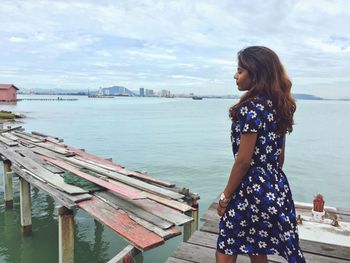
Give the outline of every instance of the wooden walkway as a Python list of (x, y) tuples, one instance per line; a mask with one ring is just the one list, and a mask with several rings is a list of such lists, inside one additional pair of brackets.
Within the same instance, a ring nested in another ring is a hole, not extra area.
[[(302, 249), (307, 262), (316, 263), (350, 263), (350, 209), (338, 209), (331, 207), (325, 207), (326, 213), (326, 217), (325, 221), (329, 223), (337, 216), (340, 226), (336, 227), (329, 224), (312, 222), (311, 217), (311, 205), (303, 203), (296, 203), (297, 215), (300, 215), (302, 219), (302, 225), (299, 224), (299, 231)], [(218, 229), (219, 217), (216, 210), (218, 200), (216, 200), (205, 213), (201, 219), (204, 223), (200, 230), (195, 232), (188, 241), (181, 244), (168, 259), (165, 263), (186, 263), (193, 262), (204, 263), (215, 262), (216, 241), (218, 236)], [(268, 256), (268, 262), (286, 262), (286, 260), (278, 256)], [(247, 263), (251, 261), (248, 256), (240, 255), (237, 260), (238, 263)]]
[[(31, 234), (32, 225), (31, 214), (31, 185), (45, 192), (56, 200), (62, 206), (58, 209), (59, 219), (59, 252), (59, 262), (74, 262), (74, 209), (81, 208), (93, 217), (113, 230), (130, 244), (126, 254), (133, 254), (140, 251), (144, 251), (163, 244), (168, 239), (181, 234), (177, 227), (184, 224), (184, 238), (187, 239), (198, 228), (198, 212), (196, 208), (199, 196), (190, 192), (185, 188), (179, 189), (172, 183), (152, 177), (147, 174), (135, 171), (131, 171), (117, 164), (86, 152), (66, 145), (60, 139), (37, 132), (27, 133), (19, 127), (0, 131), (0, 156), (4, 162), (4, 195), (6, 208), (10, 209), (13, 205), (13, 195), (12, 176), (20, 176), (20, 190), (21, 226), (24, 234)], [(91, 192), (65, 182), (63, 177), (68, 171), (78, 177), (83, 178), (100, 186), (102, 190), (95, 192)], [(125, 255), (125, 249), (123, 255), (119, 255), (110, 262), (119, 262)]]

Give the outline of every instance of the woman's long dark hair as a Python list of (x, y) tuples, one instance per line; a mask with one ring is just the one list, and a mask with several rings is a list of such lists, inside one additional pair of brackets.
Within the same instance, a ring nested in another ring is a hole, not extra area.
[(291, 94), (291, 88), (292, 84), (286, 73), (284, 68), (275, 52), (268, 48), (261, 46), (250, 46), (238, 52), (238, 66), (248, 71), (248, 73), (253, 83), (252, 88), (247, 91), (240, 99), (238, 103), (231, 107), (229, 113), (230, 118), (234, 121), (238, 120), (237, 112), (242, 103), (252, 98), (259, 96), (264, 96), (272, 100), (273, 105), (276, 111), (277, 119), (278, 131), (281, 135), (292, 132), (294, 123), (293, 119), (293, 115), (296, 109), (296, 103)]

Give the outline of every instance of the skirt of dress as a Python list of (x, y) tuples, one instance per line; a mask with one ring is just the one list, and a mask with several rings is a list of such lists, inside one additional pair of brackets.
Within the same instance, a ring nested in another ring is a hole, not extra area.
[(301, 263), (306, 262), (299, 246), (295, 209), (291, 193), (287, 179), (281, 170), (274, 175), (261, 173), (258, 169), (250, 169), (248, 174), (244, 177), (239, 187), (233, 196), (227, 207), (225, 212), (220, 221), (219, 228), (219, 235), (217, 243), (217, 250), (221, 253), (228, 255), (246, 254), (257, 255), (279, 255), (283, 257), (290, 263)]

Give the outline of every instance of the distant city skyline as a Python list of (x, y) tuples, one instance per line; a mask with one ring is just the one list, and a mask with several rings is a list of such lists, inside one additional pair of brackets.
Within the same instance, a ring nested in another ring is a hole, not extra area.
[(324, 98), (350, 98), (350, 32), (347, 27), (350, 22), (350, 1), (336, 0), (254, 1), (254, 4), (242, 0), (232, 1), (226, 0), (215, 2), (207, 0), (199, 1), (151, 1), (147, 0), (113, 1), (74, 0), (70, 1), (35, 1), (3, 0), (0, 7), (0, 48), (7, 51), (0, 53), (0, 83), (11, 83), (22, 89), (44, 88), (53, 89), (57, 88), (85, 90), (116, 85), (124, 86), (132, 90), (146, 89), (161, 90), (166, 89), (178, 94), (184, 93), (225, 95), (230, 94), (239, 95), (233, 77), (236, 66), (236, 54), (241, 48), (251, 45), (265, 45), (275, 50), (282, 60), (293, 83), (293, 92), (313, 94)]

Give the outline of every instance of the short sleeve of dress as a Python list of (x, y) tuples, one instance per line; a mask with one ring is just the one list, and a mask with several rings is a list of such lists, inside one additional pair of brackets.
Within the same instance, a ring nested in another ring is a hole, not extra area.
[(240, 129), (242, 134), (249, 133), (257, 133), (258, 131), (262, 126), (262, 109), (263, 109), (262, 105), (250, 100), (245, 103), (243, 103), (243, 105), (239, 107), (238, 112), (238, 117), (240, 125)]

